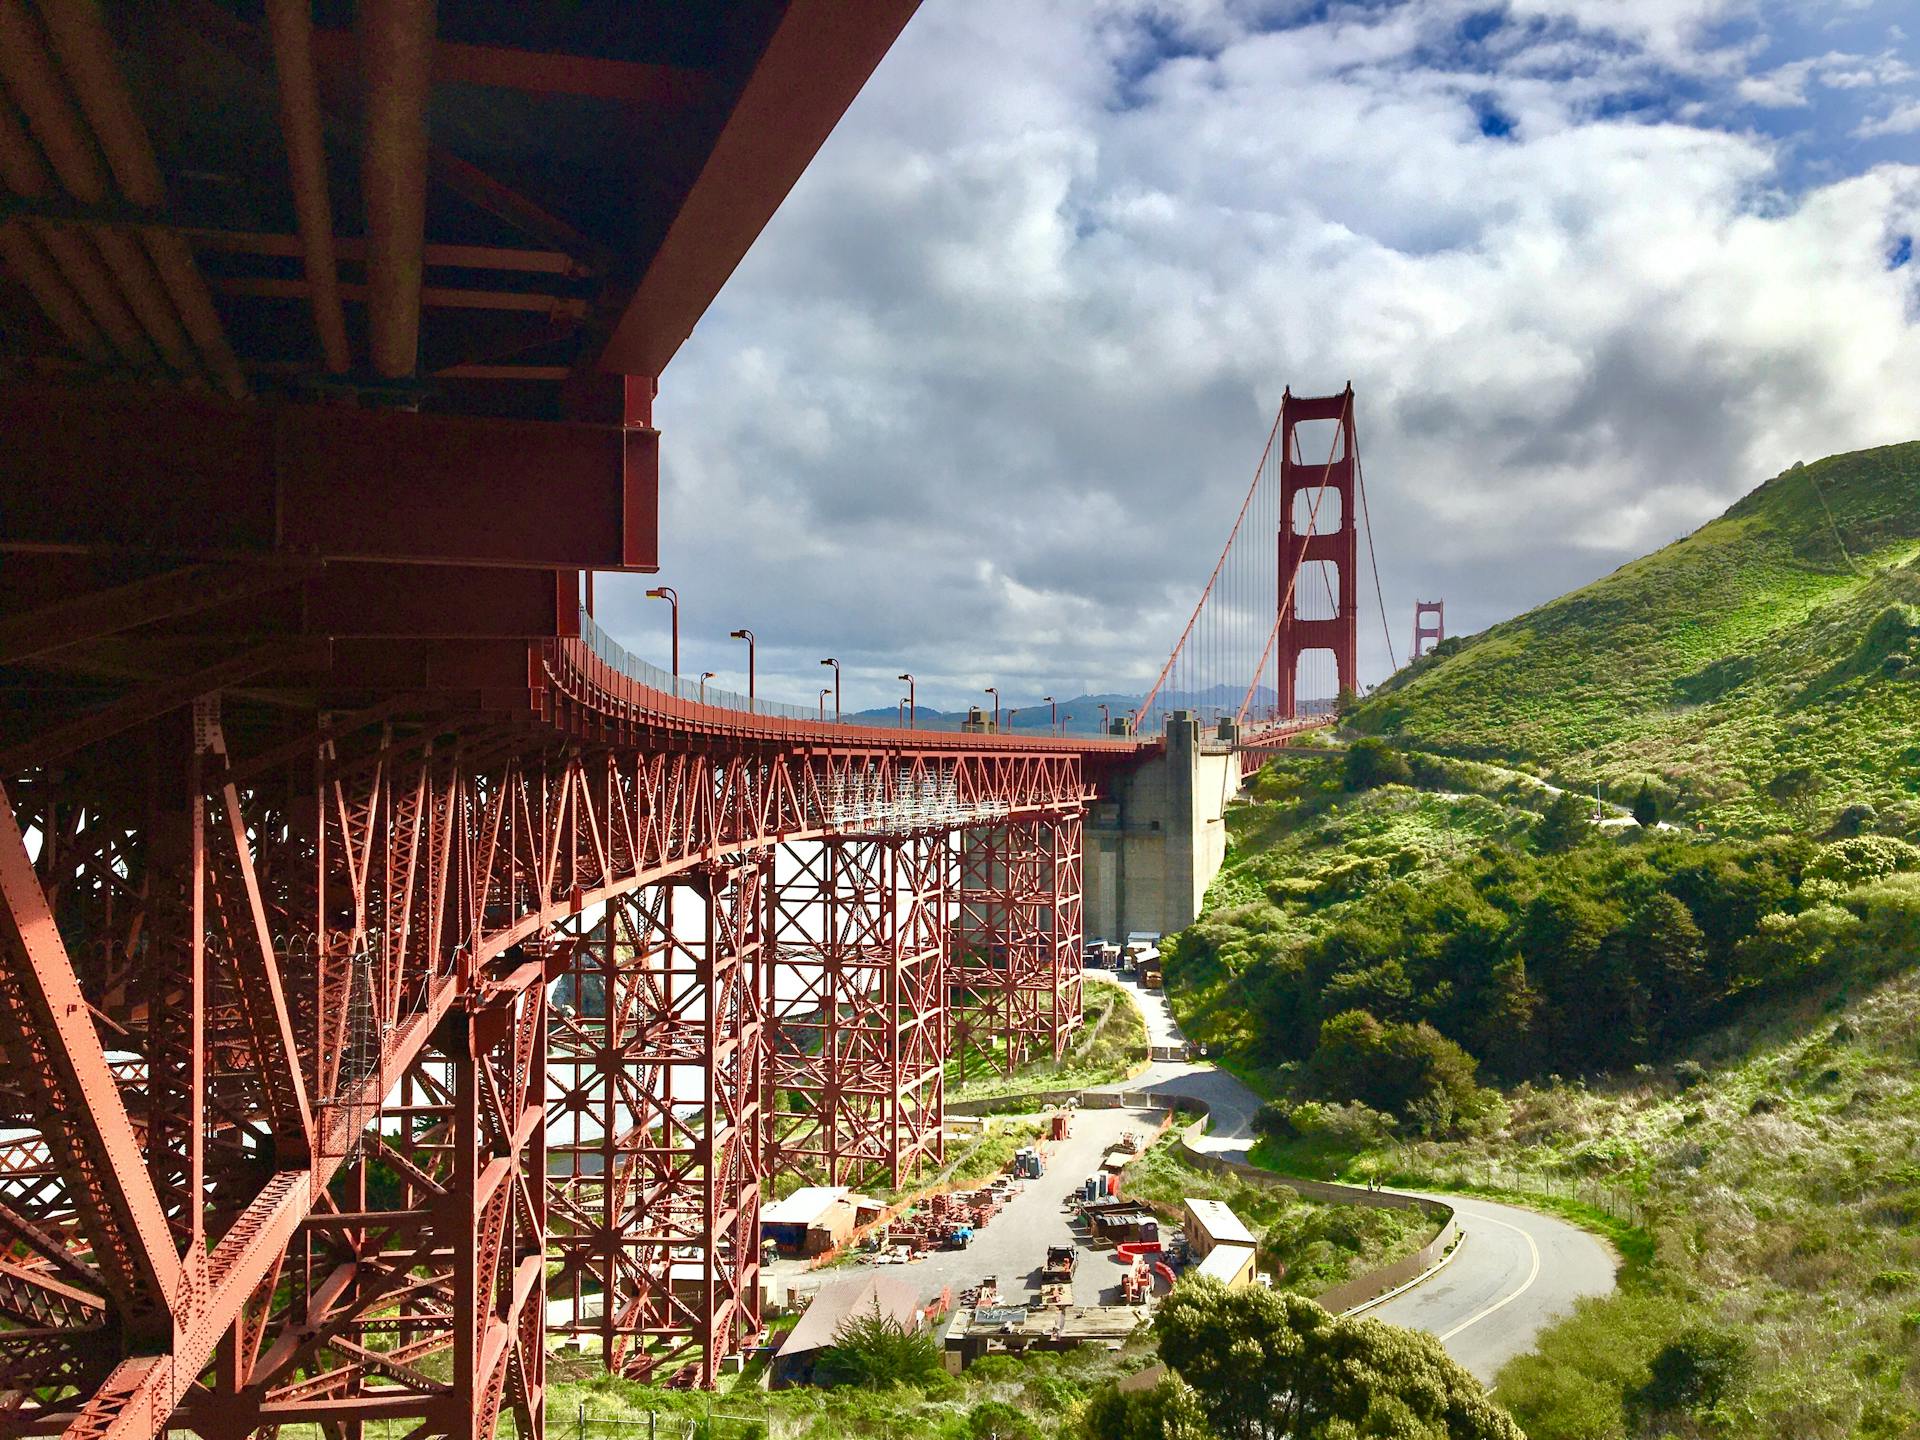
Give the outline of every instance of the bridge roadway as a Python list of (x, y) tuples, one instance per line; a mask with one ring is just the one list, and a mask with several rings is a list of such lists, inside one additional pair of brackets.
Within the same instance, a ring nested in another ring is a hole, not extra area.
[[(1436, 1194), (1431, 1197), (1455, 1208), (1464, 1239), (1453, 1260), (1430, 1278), (1366, 1313), (1376, 1319), (1434, 1333), (1458, 1362), (1489, 1386), (1505, 1361), (1533, 1349), (1542, 1330), (1569, 1313), (1578, 1299), (1612, 1293), (1619, 1261), (1610, 1244), (1559, 1218), (1518, 1207), (1460, 1195)], [(1197, 1146), (1224, 1157), (1244, 1161), (1254, 1138), (1250, 1123), (1260, 1099), (1236, 1077), (1214, 1065), (1158, 1062), (1146, 1074), (1123, 1088), (1190, 1096), (1208, 1104), (1212, 1124)], [(1145, 1016), (1151, 1043), (1165, 1046), (1185, 1043), (1164, 996), (1127, 982), (1125, 987)]]

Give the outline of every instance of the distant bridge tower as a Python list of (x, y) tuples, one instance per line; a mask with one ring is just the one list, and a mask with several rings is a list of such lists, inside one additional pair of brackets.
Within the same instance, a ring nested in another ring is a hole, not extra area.
[[(1355, 494), (1355, 438), (1353, 390), (1349, 384), (1343, 392), (1328, 397), (1303, 398), (1284, 393), (1282, 406), (1279, 568), (1280, 608), (1277, 641), (1279, 711), (1284, 719), (1298, 715), (1298, 673), (1301, 654), (1328, 650), (1334, 655), (1339, 689), (1357, 691), (1357, 536)], [(1310, 582), (1304, 566), (1313, 561), (1328, 562), (1337, 576), (1335, 614), (1330, 618), (1302, 619), (1299, 603)], [(1339, 427), (1330, 457), (1302, 454), (1294, 432), (1297, 424), (1330, 419)], [(1337, 503), (1337, 516), (1327, 513)]]
[(1443, 600), (1425, 601), (1416, 599), (1414, 603), (1414, 625), (1411, 658), (1416, 659), (1429, 652), (1445, 639), (1444, 610)]

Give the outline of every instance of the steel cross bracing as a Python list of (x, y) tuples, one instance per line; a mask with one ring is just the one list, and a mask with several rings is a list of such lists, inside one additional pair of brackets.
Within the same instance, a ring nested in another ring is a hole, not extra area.
[(881, 1181), (896, 1188), (923, 1158), (942, 1159), (944, 1065), (947, 1057), (946, 966), (954, 885), (954, 850), (947, 832), (921, 832), (902, 836), (838, 837), (814, 846), (783, 846), (775, 872), (786, 871), (773, 891), (773, 953), (769, 970), (771, 1166), (832, 1184)]
[(1081, 1015), (1082, 867), (1082, 812), (1074, 811), (964, 830), (960, 834), (959, 886), (950, 973), (949, 1006), (955, 1053), (966, 1065), (980, 1060), (1007, 1071), (1038, 1057), (1060, 1058)]
[[(762, 1065), (767, 878), (774, 846), (816, 840), (894, 854), (894, 885), (919, 896), (953, 828), (1049, 837), (1064, 851), (1086, 794), (1078, 753), (975, 742), (977, 749), (860, 735), (857, 750), (683, 733), (676, 748), (613, 747), (501, 716), (322, 715), (316, 730), (230, 753), (216, 705), (205, 702), (8, 781), (0, 817), (0, 1031), (8, 1125), (0, 1166), (0, 1390), (7, 1432), (150, 1435), (167, 1423), (222, 1436), (298, 1420), (403, 1422), (409, 1432), (484, 1434), (503, 1412), (523, 1434), (539, 1430), (549, 1133), (572, 1146), (553, 1177), (555, 1255), (574, 1294), (612, 1296), (610, 1317), (578, 1302), (559, 1323), (599, 1330), (609, 1363), (701, 1380), (756, 1327), (753, 1236), (766, 1136)], [(1069, 1023), (1077, 974), (1077, 868), (1054, 862), (1060, 898), (1041, 896), (1031, 864), (1005, 928), (1021, 937), (1021, 999), (999, 1011), (1023, 1029), (994, 1048), (1014, 1054)], [(938, 982), (924, 962), (940, 907), (921, 901), (895, 1051), (904, 1073), (937, 1074)], [(625, 1017), (605, 1036), (542, 1015), (545, 983), (599, 967)], [(555, 1119), (618, 1096), (620, 1158), (597, 1194), (582, 1184), (584, 1140)], [(900, 1136), (889, 1170), (937, 1147), (938, 1091), (885, 1122), (833, 1147), (847, 1155)], [(706, 998), (677, 1017), (662, 988), (673, 973), (698, 979)], [(617, 941), (596, 959), (589, 917), (601, 905)], [(660, 895), (697, 897), (704, 918), (687, 927)], [(1047, 934), (1063, 974), (1041, 981), (1032, 967)], [(689, 1064), (702, 1076), (700, 1120), (679, 1074)], [(546, 1097), (549, 1047), (561, 1083)]]
[(550, 1113), (552, 1252), (559, 1263), (548, 1326), (558, 1336), (597, 1339), (608, 1369), (641, 1379), (661, 1372), (679, 1383), (712, 1384), (720, 1362), (758, 1331), (758, 1214), (766, 1135), (763, 1106), (765, 919), (768, 855), (705, 867), (614, 903), (576, 947), (549, 1053), (554, 1076)]

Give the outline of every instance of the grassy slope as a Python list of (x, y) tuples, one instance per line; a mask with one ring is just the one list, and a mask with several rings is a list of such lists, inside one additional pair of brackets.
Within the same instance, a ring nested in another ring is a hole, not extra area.
[[(1409, 668), (1362, 704), (1355, 725), (1448, 752), (1516, 760), (1586, 785), (1596, 777), (1625, 793), (1649, 776), (1712, 826), (1738, 833), (1822, 825), (1848, 802), (1869, 801), (1901, 831), (1920, 824), (1920, 753), (1911, 735), (1920, 719), (1920, 665), (1887, 674), (1886, 653), (1907, 654), (1910, 633), (1868, 635), (1887, 606), (1920, 601), (1920, 442), (1834, 457), (1778, 475), (1693, 534), (1594, 583)], [(1805, 766), (1818, 789), (1791, 795), (1775, 778)]]
[(1639, 1195), (1653, 1253), (1616, 1298), (1584, 1304), (1578, 1315), (1547, 1332), (1539, 1354), (1511, 1362), (1499, 1378), (1499, 1395), (1535, 1440), (1593, 1440), (1636, 1433), (1621, 1416), (1620, 1391), (1646, 1380), (1646, 1360), (1681, 1324), (1699, 1320), (1746, 1337), (1757, 1361), (1752, 1388), (1705, 1434), (1794, 1437), (1920, 1435), (1920, 975), (1909, 972), (1851, 994), (1842, 986), (1782, 1004), (1704, 1040), (1695, 1052), (1706, 1079), (1682, 1089), (1670, 1071), (1636, 1074), (1607, 1087), (1522, 1087), (1510, 1095), (1511, 1118), (1500, 1134), (1472, 1142), (1349, 1150), (1317, 1157), (1319, 1173), (1346, 1176), (1481, 1173), (1489, 1160), (1563, 1178), (1590, 1176)]
[(1059, 1065), (1049, 1057), (1029, 1062), (1010, 1074), (1002, 1073), (975, 1054), (948, 1063), (946, 1097), (949, 1102), (1025, 1095), (1044, 1090), (1090, 1088), (1127, 1079), (1143, 1065), (1150, 1047), (1144, 1021), (1118, 984), (1089, 974), (1083, 982), (1083, 1022)]

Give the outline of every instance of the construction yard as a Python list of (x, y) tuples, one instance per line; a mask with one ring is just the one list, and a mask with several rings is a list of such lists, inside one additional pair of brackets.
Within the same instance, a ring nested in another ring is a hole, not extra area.
[[(1074, 1305), (1118, 1304), (1126, 1267), (1116, 1261), (1112, 1248), (1092, 1249), (1068, 1201), (1079, 1196), (1086, 1178), (1099, 1173), (1103, 1159), (1129, 1132), (1145, 1143), (1158, 1131), (1164, 1113), (1132, 1108), (1075, 1111), (1067, 1139), (1046, 1142), (1041, 1148), (1046, 1173), (1008, 1188), (1008, 1198), (985, 1225), (976, 1228), (966, 1249), (937, 1249), (913, 1260), (885, 1265), (886, 1273), (913, 1281), (925, 1302), (947, 1293), (956, 1304), (986, 1276), (997, 1277), (1002, 1298), (1009, 1304), (1039, 1303), (1041, 1274), (1051, 1247), (1076, 1246), (1080, 1252), (1071, 1279)], [(782, 1257), (769, 1267), (775, 1295), (783, 1295), (789, 1284), (805, 1292), (824, 1278), (804, 1261)]]

